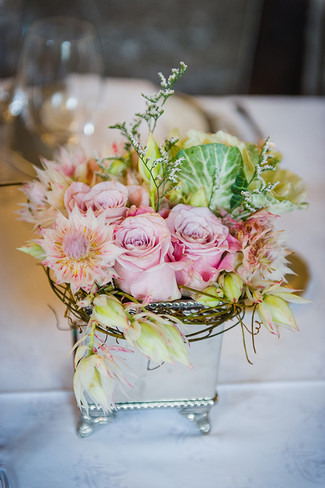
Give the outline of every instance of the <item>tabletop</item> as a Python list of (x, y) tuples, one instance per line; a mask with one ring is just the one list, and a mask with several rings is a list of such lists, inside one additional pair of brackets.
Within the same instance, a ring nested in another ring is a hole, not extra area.
[[(300, 331), (296, 333), (283, 329), (279, 340), (263, 331), (256, 340), (257, 354), (251, 357), (253, 365), (248, 364), (243, 353), (240, 333), (236, 328), (224, 335), (218, 389), (220, 400), (211, 410), (211, 433), (203, 437), (190, 422), (173, 409), (123, 412), (111, 423), (98, 429), (90, 437), (81, 439), (75, 434), (78, 415), (72, 391), (73, 366), (70, 354), (72, 337), (61, 317), (63, 310), (50, 291), (44, 272), (31, 258), (15, 250), (31, 236), (30, 225), (16, 220), (15, 211), (24, 197), (16, 186), (0, 187), (1, 232), (0, 237), (1, 288), (0, 292), (1, 328), (0, 357), (0, 466), (6, 467), (14, 487), (72, 487), (121, 488), (198, 486), (203, 483), (221, 488), (288, 487), (304, 487), (325, 486), (325, 368), (324, 231), (325, 170), (324, 157), (325, 99), (297, 97), (196, 97), (197, 112), (188, 108), (189, 100), (179, 98), (171, 108), (171, 114), (159, 129), (163, 133), (175, 123), (185, 131), (198, 121), (232, 130), (244, 139), (255, 139), (260, 134), (270, 136), (283, 155), (283, 166), (299, 174), (308, 184), (309, 209), (288, 214), (280, 219), (288, 245), (304, 262), (310, 277), (303, 294), (312, 303), (292, 306)], [(126, 118), (138, 109), (137, 94), (152, 87), (142, 80), (107, 80), (105, 97), (96, 125), (95, 139), (86, 141), (89, 147), (109, 144), (111, 136), (106, 134), (108, 123)], [(23, 178), (22, 167), (1, 159), (1, 177)]]

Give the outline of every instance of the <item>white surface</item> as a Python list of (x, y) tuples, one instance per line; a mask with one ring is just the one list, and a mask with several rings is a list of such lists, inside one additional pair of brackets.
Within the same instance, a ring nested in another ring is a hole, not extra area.
[[(284, 155), (284, 166), (297, 172), (308, 181), (310, 209), (285, 216), (281, 223), (287, 234), (288, 244), (307, 261), (312, 278), (304, 296), (313, 300), (312, 304), (293, 307), (301, 331), (297, 334), (283, 329), (280, 340), (264, 332), (256, 338), (257, 356), (250, 355), (254, 365), (247, 364), (243, 353), (240, 329), (224, 334), (220, 374), (220, 403), (211, 410), (212, 431), (208, 436), (202, 437), (193, 425), (173, 410), (121, 412), (113, 423), (103, 427), (86, 439), (79, 439), (74, 432), (77, 416), (72, 393), (72, 360), (68, 355), (71, 345), (70, 333), (57, 330), (54, 314), (46, 305), (50, 304), (60, 314), (62, 308), (51, 292), (44, 273), (34, 260), (15, 250), (31, 235), (30, 226), (15, 220), (13, 212), (24, 197), (15, 187), (0, 189), (1, 232), (0, 237), (1, 286), (0, 299), (1, 320), (0, 367), (0, 465), (5, 465), (11, 471), (15, 487), (28, 488), (59, 487), (98, 488), (177, 487), (217, 486), (221, 488), (259, 488), (316, 487), (325, 485), (325, 370), (324, 229), (325, 160), (324, 153), (325, 99), (264, 97), (242, 97), (243, 101), (266, 135), (270, 135)], [(109, 122), (129, 117), (123, 105), (138, 96), (139, 89), (146, 91), (148, 85), (137, 82), (120, 84), (112, 79), (109, 83), (110, 91)], [(253, 134), (234, 111), (232, 99), (200, 98), (201, 103), (212, 113), (225, 115), (233, 120), (239, 132)]]
[(211, 410), (212, 430), (208, 436), (202, 436), (192, 424), (173, 410), (120, 413), (113, 423), (102, 427), (88, 438), (80, 439), (76, 437), (74, 426), (76, 413), (73, 404), (73, 395), (67, 392), (2, 395), (1, 414), (3, 425), (1, 436), (6, 447), (3, 460), (14, 473), (15, 486), (29, 487), (84, 488), (134, 488), (153, 487), (157, 488), (206, 486), (226, 488), (278, 487), (290, 488), (323, 487), (325, 478), (324, 465), (324, 400), (320, 401), (321, 383), (305, 383), (257, 385), (227, 386), (220, 387), (220, 403)]

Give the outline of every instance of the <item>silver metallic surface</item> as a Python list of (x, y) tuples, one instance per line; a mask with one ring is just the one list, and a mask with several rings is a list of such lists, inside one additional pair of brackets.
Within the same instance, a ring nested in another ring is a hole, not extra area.
[(123, 402), (115, 404), (116, 410), (104, 415), (103, 411), (94, 404), (90, 404), (88, 414), (83, 408), (77, 429), (80, 437), (86, 437), (92, 433), (95, 427), (109, 423), (115, 418), (119, 411), (146, 409), (169, 408), (177, 408), (182, 415), (195, 423), (198, 428), (203, 434), (207, 434), (210, 430), (210, 423), (208, 415), (211, 408), (219, 399), (217, 394), (212, 398), (202, 398), (186, 400), (167, 400), (147, 402)]
[[(218, 400), (216, 392), (220, 356), (221, 352), (222, 334), (196, 343), (190, 346), (190, 355), (191, 367), (166, 363), (160, 364), (154, 364), (136, 349), (132, 354), (128, 354), (127, 361), (128, 369), (132, 373), (130, 380), (132, 387), (126, 393), (118, 389), (114, 392), (115, 410), (107, 414), (90, 402), (88, 413), (83, 407), (77, 430), (80, 437), (85, 437), (92, 433), (95, 427), (111, 422), (120, 411), (165, 408), (175, 408), (184, 416), (194, 423), (204, 435), (210, 431), (210, 424), (208, 415), (211, 408)], [(168, 314), (174, 311), (181, 312), (184, 318), (206, 307), (190, 299), (182, 299), (171, 302), (159, 302), (148, 305), (147, 309), (158, 314)], [(189, 325), (185, 324), (179, 328), (183, 334), (201, 329), (202, 325), (193, 324)], [(111, 339), (103, 335), (107, 345)]]
[(181, 312), (184, 316), (192, 314), (204, 309), (205, 307), (201, 304), (190, 299), (180, 299), (180, 300), (161, 302), (154, 302), (146, 306), (146, 309), (155, 313), (160, 314), (169, 313), (173, 311)]

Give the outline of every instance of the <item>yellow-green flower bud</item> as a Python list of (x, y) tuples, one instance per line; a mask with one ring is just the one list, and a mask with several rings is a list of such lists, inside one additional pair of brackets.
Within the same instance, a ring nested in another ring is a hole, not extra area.
[(257, 306), (257, 310), (262, 321), (264, 325), (268, 326), (272, 328), (273, 324), (283, 325), (292, 329), (299, 330), (295, 320), (293, 314), (288, 305), (282, 298), (272, 295), (266, 295), (262, 303)]
[(108, 327), (117, 327), (123, 329), (127, 329), (129, 326), (129, 321), (128, 316), (125, 311), (122, 305), (118, 299), (111, 295), (105, 295), (103, 294), (96, 297), (93, 302), (94, 307), (92, 315), (92, 318), (102, 325)]
[(224, 293), (224, 296), (229, 300), (236, 303), (240, 297), (242, 293), (243, 285), (243, 280), (238, 275), (233, 273), (228, 273), (230, 274), (222, 275), (219, 280), (219, 283)]
[(180, 333), (178, 329), (174, 326), (170, 324), (166, 324), (164, 328), (164, 333), (167, 340), (167, 347), (173, 359), (175, 359), (181, 363), (187, 365), (185, 366), (190, 366), (187, 349), (186, 349), (183, 338)]
[(140, 323), (141, 327), (141, 333), (139, 337), (136, 342), (136, 345), (140, 351), (154, 361), (159, 362), (171, 362), (170, 354), (163, 338), (153, 323), (152, 325), (150, 322), (143, 321)]
[(155, 317), (151, 314), (151, 320), (141, 317), (132, 321), (129, 328), (124, 332), (125, 338), (132, 346), (137, 348), (145, 355), (155, 362), (166, 362), (173, 363), (175, 360), (190, 367), (187, 350), (182, 336), (178, 329), (167, 321), (160, 317)]
[(263, 296), (261, 291), (257, 289), (256, 289), (252, 291), (248, 288), (250, 287), (246, 287), (246, 293), (247, 301), (249, 305), (253, 304), (257, 304), (262, 302), (263, 300)]
[(218, 306), (221, 300), (219, 299), (223, 297), (223, 291), (215, 286), (210, 286), (205, 289), (204, 289), (202, 293), (198, 293), (193, 296), (194, 299), (198, 302), (209, 307), (214, 307)]

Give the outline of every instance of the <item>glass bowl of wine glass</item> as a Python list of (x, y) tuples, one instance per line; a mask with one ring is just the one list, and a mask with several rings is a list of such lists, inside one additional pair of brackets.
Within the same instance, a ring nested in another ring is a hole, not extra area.
[(47, 146), (55, 148), (67, 144), (79, 143), (81, 137), (90, 135), (94, 132), (93, 116), (97, 109), (101, 94), (103, 67), (102, 59), (95, 30), (91, 24), (79, 19), (68, 17), (52, 17), (38, 20), (31, 25), (26, 35), (20, 57), (13, 98), (10, 108), (12, 115), (18, 117), (29, 133)]

